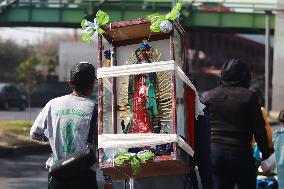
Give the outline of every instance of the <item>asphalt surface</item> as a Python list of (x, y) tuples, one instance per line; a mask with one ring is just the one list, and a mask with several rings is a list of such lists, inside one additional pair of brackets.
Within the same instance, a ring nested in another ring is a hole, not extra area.
[(0, 189), (32, 189), (47, 188), (47, 172), (44, 167), (45, 162), (48, 154), (43, 154), (39, 155), (30, 155), (14, 157), (4, 158), (0, 158)]
[(21, 111), (16, 108), (12, 108), (14, 109), (4, 110), (0, 110), (0, 120), (27, 120), (32, 119), (30, 120), (35, 120), (35, 119), (42, 109), (43, 108), (31, 108), (31, 114), (28, 109), (28, 107), (25, 111)]
[[(47, 189), (47, 171), (44, 166), (47, 159), (49, 155), (47, 152), (42, 154), (34, 155), (29, 155), (13, 157), (5, 158), (0, 158), (0, 189)], [(98, 184), (100, 189), (103, 189), (103, 178), (102, 173), (98, 170), (97, 175)], [(115, 189), (123, 189), (123, 182), (115, 182), (114, 185)]]

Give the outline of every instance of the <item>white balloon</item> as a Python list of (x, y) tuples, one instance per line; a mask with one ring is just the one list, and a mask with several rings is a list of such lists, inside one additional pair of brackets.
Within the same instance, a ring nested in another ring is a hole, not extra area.
[(172, 23), (168, 20), (164, 20), (166, 21), (161, 22), (160, 26), (160, 30), (165, 33), (169, 33), (172, 29)]

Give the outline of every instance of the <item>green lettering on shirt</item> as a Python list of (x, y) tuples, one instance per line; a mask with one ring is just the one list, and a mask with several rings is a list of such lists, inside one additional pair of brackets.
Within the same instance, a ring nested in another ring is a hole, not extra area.
[(81, 110), (73, 109), (63, 109), (61, 110), (60, 110), (56, 112), (56, 116), (59, 117), (71, 115), (75, 115), (80, 117), (84, 117), (88, 115), (89, 114)]

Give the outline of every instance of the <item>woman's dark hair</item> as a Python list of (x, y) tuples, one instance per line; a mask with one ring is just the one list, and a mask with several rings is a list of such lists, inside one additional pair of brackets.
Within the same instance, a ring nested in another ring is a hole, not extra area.
[(258, 99), (260, 106), (263, 107), (264, 105), (265, 100), (262, 94), (260, 89), (256, 87), (250, 87), (250, 90), (254, 92), (256, 95)]
[(248, 88), (251, 80), (251, 72), (247, 64), (242, 61), (243, 60), (237, 59), (232, 59), (230, 60), (225, 62), (225, 64), (223, 64), (221, 72), (221, 78), (220, 82), (221, 86), (235, 86), (244, 87)]
[(95, 69), (93, 65), (89, 63), (85, 62), (81, 63), (79, 63), (73, 66), (71, 70), (70, 80), (72, 85), (72, 89), (79, 93), (86, 94), (89, 86), (93, 83), (96, 78), (95, 73)]

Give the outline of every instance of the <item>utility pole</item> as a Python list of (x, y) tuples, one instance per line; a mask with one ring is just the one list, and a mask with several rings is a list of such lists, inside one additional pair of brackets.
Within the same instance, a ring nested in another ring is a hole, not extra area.
[(172, 3), (172, 7), (174, 7), (178, 2), (178, 0), (173, 0)]
[[(265, 14), (265, 106), (267, 115), (269, 115), (270, 108), (271, 108), (270, 98), (271, 78), (271, 74), (270, 76), (271, 70), (271, 50), (270, 52), (271, 46), (271, 23), (271, 19), (272, 13), (284, 12), (284, 10), (283, 8), (279, 8), (261, 9), (255, 8), (254, 11), (263, 11)], [(276, 27), (275, 30), (277, 29)]]
[(269, 116), (270, 104), (270, 100), (269, 96), (270, 92), (270, 75), (271, 55), (270, 51), (271, 43), (271, 36), (270, 29), (271, 31), (270, 24), (270, 19), (272, 12), (271, 10), (266, 10), (265, 13), (266, 17), (265, 30), (265, 107), (267, 115)]

